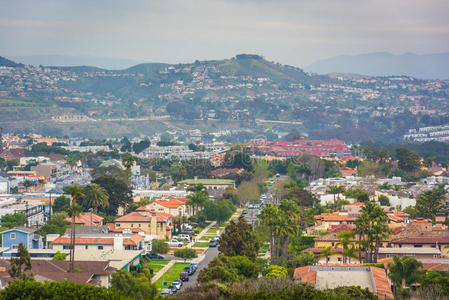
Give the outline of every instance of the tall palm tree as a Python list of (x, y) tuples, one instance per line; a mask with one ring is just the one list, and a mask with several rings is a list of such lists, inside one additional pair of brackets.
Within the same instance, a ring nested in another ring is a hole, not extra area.
[(345, 250), (343, 250), (343, 254), (346, 259), (347, 259), (349, 264), (351, 263), (351, 258), (356, 258), (356, 260), (359, 256), (357, 254), (358, 249), (353, 245), (352, 247), (349, 247)]
[(186, 190), (194, 193), (187, 196), (190, 200), (187, 204), (188, 205), (192, 207), (192, 215), (197, 215), (200, 206), (201, 207), (202, 207), (209, 197), (209, 195), (205, 187), (202, 184), (198, 185), (191, 186)]
[(278, 247), (278, 243), (280, 227), (280, 212), (278, 206), (273, 204), (267, 204), (262, 211), (261, 216), (262, 223), (270, 229), (270, 244), (271, 264), (276, 265), (278, 264), (278, 254), (279, 252)]
[(122, 163), (128, 171), (130, 171), (132, 166), (133, 166), (135, 161), (132, 155), (130, 154), (128, 154), (124, 156), (122, 160)]
[(421, 262), (416, 260), (415, 258), (404, 256), (406, 257), (401, 257), (395, 256), (392, 262), (389, 263), (389, 271), (388, 275), (393, 283), (394, 285), (395, 294), (398, 295), (400, 290), (404, 288), (408, 285), (415, 283), (419, 281), (423, 272), (419, 269), (423, 266)]
[(89, 207), (95, 208), (95, 212), (98, 213), (98, 207), (100, 207), (105, 208), (109, 206), (109, 196), (105, 188), (97, 184), (91, 184), (87, 186), (86, 186), (84, 190), (84, 193)]
[(300, 217), (298, 205), (294, 201), (290, 200), (283, 200), (279, 206), (280, 211), (281, 215), (280, 224), (281, 233), (283, 236), (283, 244), (280, 265), (286, 265), (288, 260), (288, 248), (290, 237), (295, 235), (299, 232)]
[(72, 216), (71, 233), (70, 257), (70, 271), (73, 272), (74, 268), (75, 243), (76, 234), (75, 233), (75, 217), (81, 212), (81, 208), (76, 202), (76, 200), (80, 198), (84, 198), (85, 196), (81, 187), (77, 185), (70, 185), (65, 188), (65, 193), (70, 194), (71, 196), (71, 203), (70, 212)]

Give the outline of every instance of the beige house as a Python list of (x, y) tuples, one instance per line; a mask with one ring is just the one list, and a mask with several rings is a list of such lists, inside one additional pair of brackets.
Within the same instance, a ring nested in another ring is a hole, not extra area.
[(114, 224), (116, 229), (128, 228), (132, 230), (137, 228), (142, 230), (145, 234), (150, 235), (157, 236), (161, 239), (170, 239), (171, 237), (172, 215), (163, 212), (159, 212), (148, 210), (144, 208), (140, 208), (138, 211), (132, 212), (124, 216), (118, 218), (114, 220)]
[(180, 217), (185, 216), (190, 218), (192, 211), (191, 207), (186, 204), (191, 200), (187, 198), (172, 198), (168, 200), (157, 200), (149, 204), (144, 207), (146, 209), (164, 213), (169, 214), (175, 217)]

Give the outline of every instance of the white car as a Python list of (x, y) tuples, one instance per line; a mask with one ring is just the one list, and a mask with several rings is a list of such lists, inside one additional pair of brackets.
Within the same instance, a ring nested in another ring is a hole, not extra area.
[(217, 234), (214, 238), (215, 241), (218, 241), (220, 238), (219, 234), (218, 236)]
[(183, 242), (180, 241), (176, 239), (172, 239), (171, 241), (167, 242), (169, 245), (169, 246), (174, 247), (182, 247), (184, 246)]
[(187, 234), (178, 234), (176, 238), (180, 240), (189, 241), (190, 241), (190, 236)]

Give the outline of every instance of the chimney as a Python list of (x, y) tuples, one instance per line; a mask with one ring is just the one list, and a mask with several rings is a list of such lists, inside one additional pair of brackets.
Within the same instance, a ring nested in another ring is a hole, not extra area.
[(123, 250), (123, 235), (121, 234), (115, 234), (114, 237), (114, 241), (113, 246), (114, 250)]

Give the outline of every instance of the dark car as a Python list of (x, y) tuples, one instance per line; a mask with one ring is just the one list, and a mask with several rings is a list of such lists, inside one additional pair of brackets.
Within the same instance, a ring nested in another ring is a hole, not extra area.
[(247, 210), (243, 210), (242, 213), (244, 215), (248, 214), (248, 211)]
[(215, 240), (211, 240), (209, 243), (209, 247), (217, 247), (218, 246), (218, 242)]
[(188, 229), (184, 229), (183, 232), (189, 234), (195, 233), (194, 232), (194, 230), (192, 229), (186, 228)]
[(194, 274), (196, 270), (197, 269), (195, 269), (192, 267), (188, 266), (184, 268), (184, 272), (188, 273), (189, 276)]
[(189, 273), (187, 272), (181, 272), (180, 276), (180, 280), (183, 281), (189, 281)]
[(173, 292), (171, 293), (176, 293), (178, 290), (179, 289), (175, 286), (177, 285), (171, 284), (168, 289), (169, 289)]
[(158, 254), (150, 253), (149, 256), (150, 259), (165, 259), (165, 256)]
[(190, 266), (189, 267), (194, 269), (195, 272), (197, 269), (197, 264), (196, 263), (192, 263), (188, 265)]

